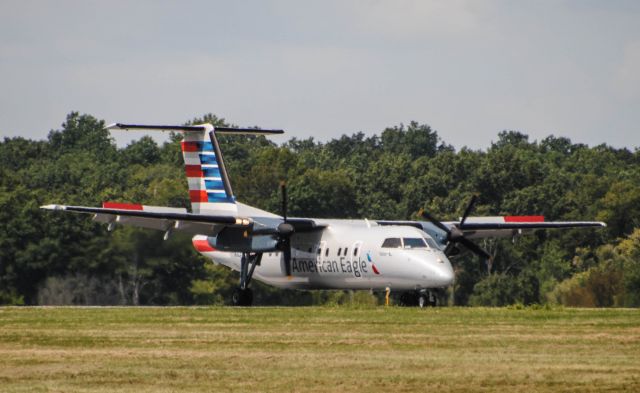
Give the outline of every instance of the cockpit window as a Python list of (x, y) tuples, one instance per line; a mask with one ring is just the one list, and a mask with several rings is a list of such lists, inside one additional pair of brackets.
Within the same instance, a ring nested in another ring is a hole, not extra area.
[(382, 245), (382, 248), (401, 248), (402, 244), (400, 238), (388, 238), (386, 239), (385, 239)]
[(438, 249), (438, 247), (433, 239), (429, 237), (426, 237), (425, 240), (430, 248), (437, 249)]
[(427, 248), (427, 244), (426, 244), (424, 239), (422, 238), (403, 238), (404, 246), (405, 249), (422, 248)]

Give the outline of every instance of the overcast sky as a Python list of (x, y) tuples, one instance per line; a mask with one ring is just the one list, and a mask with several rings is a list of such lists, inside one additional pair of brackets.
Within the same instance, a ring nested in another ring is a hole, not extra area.
[(49, 130), (58, 129), (69, 111), (88, 113), (106, 121), (159, 124), (180, 123), (209, 112), (242, 126), (284, 128), (288, 134), (275, 141), (313, 136), (321, 141), (355, 132), (378, 133), (386, 127), (414, 120), (431, 125), (448, 144), (485, 149), (502, 129), (519, 130), (538, 140), (550, 134), (570, 137), (575, 142), (640, 148), (640, 1), (270, 1), (15, 1), (1, 0), (0, 5), (0, 135), (45, 138)]

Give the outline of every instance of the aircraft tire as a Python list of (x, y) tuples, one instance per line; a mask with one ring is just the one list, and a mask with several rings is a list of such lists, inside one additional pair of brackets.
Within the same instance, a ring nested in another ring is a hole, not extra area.
[(429, 302), (428, 295), (426, 294), (419, 294), (418, 297), (418, 307), (423, 308), (429, 306), (431, 302)]
[(253, 301), (253, 296), (252, 291), (249, 287), (243, 290), (238, 288), (234, 292), (232, 297), (233, 305), (236, 306), (251, 306)]
[(419, 304), (419, 299), (417, 295), (417, 292), (413, 291), (408, 291), (410, 292), (404, 292), (400, 297), (400, 305), (406, 307), (411, 307), (418, 306)]

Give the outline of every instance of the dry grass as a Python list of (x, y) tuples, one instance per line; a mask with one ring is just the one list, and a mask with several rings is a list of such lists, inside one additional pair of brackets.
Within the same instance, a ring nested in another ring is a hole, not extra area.
[(0, 308), (0, 392), (138, 392), (209, 391), (344, 391), (391, 392), (424, 390), (453, 391), (640, 391), (640, 312), (636, 310), (559, 309), (555, 310), (454, 308), (432, 309), (371, 308), (359, 309), (336, 308)]

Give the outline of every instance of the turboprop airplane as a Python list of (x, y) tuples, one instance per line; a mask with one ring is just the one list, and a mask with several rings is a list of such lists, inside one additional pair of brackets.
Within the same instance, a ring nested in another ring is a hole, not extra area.
[(353, 220), (288, 217), (286, 186), (281, 184), (282, 209), (279, 215), (240, 203), (235, 198), (217, 137), (218, 134), (241, 134), (264, 135), (282, 134), (283, 130), (269, 130), (215, 127), (210, 124), (183, 126), (159, 126), (124, 124), (117, 123), (105, 127), (110, 130), (165, 131), (181, 132), (185, 137), (181, 143), (191, 204), (191, 213), (187, 209), (107, 202), (101, 207), (54, 205), (41, 206), (46, 209), (94, 214), (94, 220), (108, 225), (108, 231), (119, 225), (128, 225), (164, 231), (165, 240), (176, 230), (194, 235), (192, 241), (196, 250), (205, 256), (240, 273), (239, 285), (233, 296), (233, 305), (248, 306), (254, 301), (250, 284), (254, 278), (272, 286), (295, 289), (390, 290), (402, 292), (401, 301), (406, 305), (436, 305), (436, 292), (454, 283), (454, 271), (448, 258), (458, 253), (460, 244), (483, 258), (490, 259), (491, 255), (470, 240), (479, 238), (513, 236), (539, 229), (606, 226), (603, 222), (581, 221), (559, 221), (547, 222), (539, 216), (469, 217), (477, 197), (472, 198), (459, 221), (440, 221), (426, 212), (420, 212), (425, 221)]

